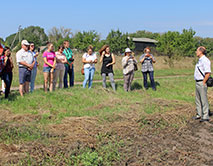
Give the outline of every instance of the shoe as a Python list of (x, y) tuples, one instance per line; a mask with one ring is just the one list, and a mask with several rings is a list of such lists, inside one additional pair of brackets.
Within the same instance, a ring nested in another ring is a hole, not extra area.
[(200, 121), (201, 123), (204, 122), (209, 122), (209, 119), (201, 119)]
[(213, 114), (209, 109), (209, 116), (213, 116)]
[(192, 117), (193, 120), (197, 120), (201, 119), (201, 117), (197, 115), (197, 116)]
[(156, 88), (152, 88), (153, 91), (156, 91)]

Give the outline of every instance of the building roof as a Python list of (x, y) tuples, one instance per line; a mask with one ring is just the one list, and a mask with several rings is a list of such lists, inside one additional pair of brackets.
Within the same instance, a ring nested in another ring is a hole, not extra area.
[[(132, 38), (132, 41), (135, 42), (140, 42), (153, 43), (157, 43), (159, 42), (153, 39), (147, 38)], [(127, 38), (130, 39), (130, 37)]]

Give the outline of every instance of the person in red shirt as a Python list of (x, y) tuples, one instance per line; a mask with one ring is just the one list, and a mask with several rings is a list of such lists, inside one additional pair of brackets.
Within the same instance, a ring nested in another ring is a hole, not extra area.
[(10, 88), (12, 83), (13, 75), (12, 71), (14, 66), (13, 63), (13, 61), (11, 55), (10, 49), (9, 47), (5, 47), (3, 51), (3, 53), (1, 57), (3, 57), (4, 66), (2, 74), (2, 79), (3, 79), (6, 86), (5, 91), (5, 98), (8, 98), (8, 96), (10, 92)]
[(0, 57), (2, 54), (4, 49), (3, 48), (1, 42), (0, 44)]

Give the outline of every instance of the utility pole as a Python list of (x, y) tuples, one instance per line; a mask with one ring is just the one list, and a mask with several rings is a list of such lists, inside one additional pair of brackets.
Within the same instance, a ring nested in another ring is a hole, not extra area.
[(15, 41), (18, 34), (19, 34), (19, 42), (21, 42), (21, 25), (19, 25), (18, 30), (18, 32), (16, 34), (10, 47), (12, 50), (12, 47)]
[(19, 37), (19, 42), (21, 42), (21, 24), (18, 29)]

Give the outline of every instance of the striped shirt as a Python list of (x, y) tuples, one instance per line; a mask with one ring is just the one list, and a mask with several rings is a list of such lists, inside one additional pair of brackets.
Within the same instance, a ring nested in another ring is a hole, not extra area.
[[(142, 70), (141, 71), (143, 72), (154, 71), (152, 59), (148, 57), (146, 57), (142, 64)], [(140, 57), (140, 61), (144, 58), (146, 54), (144, 54)], [(152, 56), (153, 60), (155, 60), (154, 56), (151, 54), (150, 55)]]

